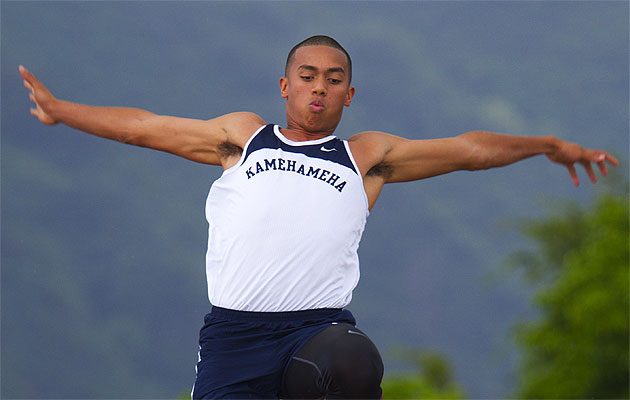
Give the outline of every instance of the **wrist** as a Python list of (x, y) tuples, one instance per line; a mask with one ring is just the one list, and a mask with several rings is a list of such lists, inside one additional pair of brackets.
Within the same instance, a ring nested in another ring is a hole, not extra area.
[(547, 154), (551, 154), (556, 152), (560, 147), (562, 140), (550, 135), (543, 137), (544, 143), (545, 144), (543, 153)]
[(47, 101), (45, 105), (42, 103), (42, 108), (49, 117), (55, 121), (53, 123), (62, 122), (64, 116), (71, 112), (70, 109), (72, 103), (69, 102), (52, 97), (52, 98)]

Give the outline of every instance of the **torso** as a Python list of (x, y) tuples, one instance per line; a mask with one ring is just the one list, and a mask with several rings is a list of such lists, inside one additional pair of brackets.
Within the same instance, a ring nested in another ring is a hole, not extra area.
[[(353, 156), (349, 143), (330, 136), (308, 141), (291, 141), (282, 134), (278, 126), (271, 125), (253, 135), (245, 145), (243, 153), (212, 186), (206, 208), (210, 229), (207, 267), (209, 296), (212, 303), (225, 308), (255, 311), (288, 311), (316, 308), (340, 308), (348, 303), (359, 276), (357, 249), (368, 213), (368, 201), (363, 185), (363, 176)], [(226, 155), (236, 149), (225, 146)], [(235, 159), (235, 153), (226, 158)]]

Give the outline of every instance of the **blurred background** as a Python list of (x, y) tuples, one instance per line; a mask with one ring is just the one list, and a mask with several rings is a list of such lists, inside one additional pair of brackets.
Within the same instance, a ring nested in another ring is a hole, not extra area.
[[(497, 398), (514, 396), (567, 397), (611, 396), (602, 389), (574, 394), (527, 392), (528, 382), (527, 372), (551, 365), (549, 354), (534, 353), (546, 339), (531, 325), (548, 315), (550, 307), (539, 295), (544, 285), (562, 278), (568, 245), (585, 245), (578, 232), (601, 232), (598, 210), (603, 209), (605, 222), (621, 223), (622, 241), (605, 241), (621, 254), (615, 271), (585, 278), (587, 283), (613, 276), (618, 290), (610, 303), (592, 295), (596, 319), (616, 307), (611, 335), (622, 340), (606, 351), (620, 364), (605, 360), (605, 365), (627, 371), (627, 201), (617, 202), (611, 217), (603, 199), (627, 197), (629, 52), (629, 2), (17, 2), (1, 2), (1, 145), (2, 211), (1, 308), (1, 398), (175, 398), (190, 389), (194, 380), (198, 332), (208, 308), (204, 266), (207, 226), (202, 209), (211, 183), (221, 174), (220, 168), (196, 164), (167, 154), (99, 139), (62, 126), (45, 127), (29, 115), (30, 101), (18, 73), (18, 64), (27, 67), (59, 98), (90, 104), (140, 107), (161, 114), (204, 119), (235, 111), (254, 111), (270, 122), (285, 124), (284, 103), (277, 86), (289, 48), (311, 34), (333, 35), (352, 54), (356, 95), (336, 133), (343, 139), (363, 130), (379, 130), (418, 140), (451, 136), (475, 129), (525, 135), (549, 135), (610, 151), (622, 162), (616, 174), (593, 186), (581, 169), (582, 186), (574, 188), (567, 171), (539, 156), (502, 169), (472, 173), (460, 172), (429, 180), (386, 187), (371, 214), (360, 248), (363, 275), (349, 307), (383, 354), (389, 380), (423, 376), (452, 397)], [(573, 333), (593, 324), (592, 320), (571, 325), (561, 321)], [(586, 337), (569, 346), (590, 349), (594, 342)], [(544, 224), (556, 215), (562, 215), (558, 231)], [(567, 368), (576, 360), (566, 357), (558, 364)], [(551, 337), (549, 341), (561, 346), (567, 339)], [(544, 245), (555, 238), (560, 248)], [(559, 299), (573, 298), (564, 290)]]

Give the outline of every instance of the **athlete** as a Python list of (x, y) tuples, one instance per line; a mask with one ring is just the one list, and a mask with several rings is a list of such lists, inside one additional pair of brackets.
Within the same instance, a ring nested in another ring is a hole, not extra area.
[(409, 140), (382, 132), (364, 131), (342, 141), (333, 135), (345, 108), (350, 106), (356, 89), (351, 85), (352, 67), (350, 56), (338, 42), (327, 36), (313, 36), (296, 45), (288, 55), (284, 76), (280, 80), (280, 94), (286, 101), (286, 127), (268, 123), (250, 111), (228, 114), (205, 121), (156, 115), (140, 109), (92, 106), (58, 100), (24, 67), (18, 68), (35, 106), (30, 113), (46, 125), (60, 123), (101, 137), (168, 152), (201, 163), (221, 166), (225, 172), (212, 184), (206, 205), (209, 234), (206, 268), (211, 309), (200, 332), (200, 352), (192, 398), (381, 398), (382, 363), (378, 350), (357, 324), (347, 307), (359, 278), (357, 248), (369, 213), (385, 183), (415, 181), (459, 170), (479, 170), (504, 166), (540, 154), (567, 168), (575, 185), (579, 184), (575, 163), (582, 165), (592, 182), (596, 182), (593, 163), (606, 175), (608, 163), (616, 167), (619, 163), (605, 151), (590, 149), (552, 137), (523, 137), (476, 131), (450, 138), (427, 140)]

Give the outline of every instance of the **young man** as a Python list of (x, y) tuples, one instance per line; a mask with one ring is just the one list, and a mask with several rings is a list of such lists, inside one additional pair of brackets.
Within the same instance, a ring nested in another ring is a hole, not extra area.
[(224, 174), (212, 185), (206, 205), (209, 233), (206, 267), (209, 299), (213, 306), (200, 333), (200, 355), (193, 398), (380, 398), (383, 366), (376, 347), (359, 328), (347, 307), (359, 277), (357, 249), (367, 217), (384, 184), (418, 180), (459, 170), (477, 170), (503, 166), (539, 154), (567, 167), (574, 184), (579, 184), (574, 163), (582, 164), (593, 182), (597, 181), (591, 163), (596, 163), (603, 174), (607, 173), (606, 162), (616, 166), (618, 161), (604, 151), (592, 150), (551, 137), (524, 137), (472, 131), (453, 138), (429, 140), (408, 140), (382, 132), (368, 131), (357, 134), (345, 141), (332, 136), (346, 107), (350, 106), (355, 90), (351, 85), (352, 69), (350, 55), (332, 38), (316, 35), (295, 46), (289, 54), (284, 77), (280, 79), (281, 96), (286, 99), (287, 128), (265, 123), (258, 115), (246, 112), (228, 114), (206, 121), (161, 116), (139, 109), (89, 106), (58, 100), (30, 73), (20, 66), (20, 72), (36, 106), (30, 113), (46, 124), (61, 123), (101, 137), (173, 153), (191, 160), (224, 167)]

